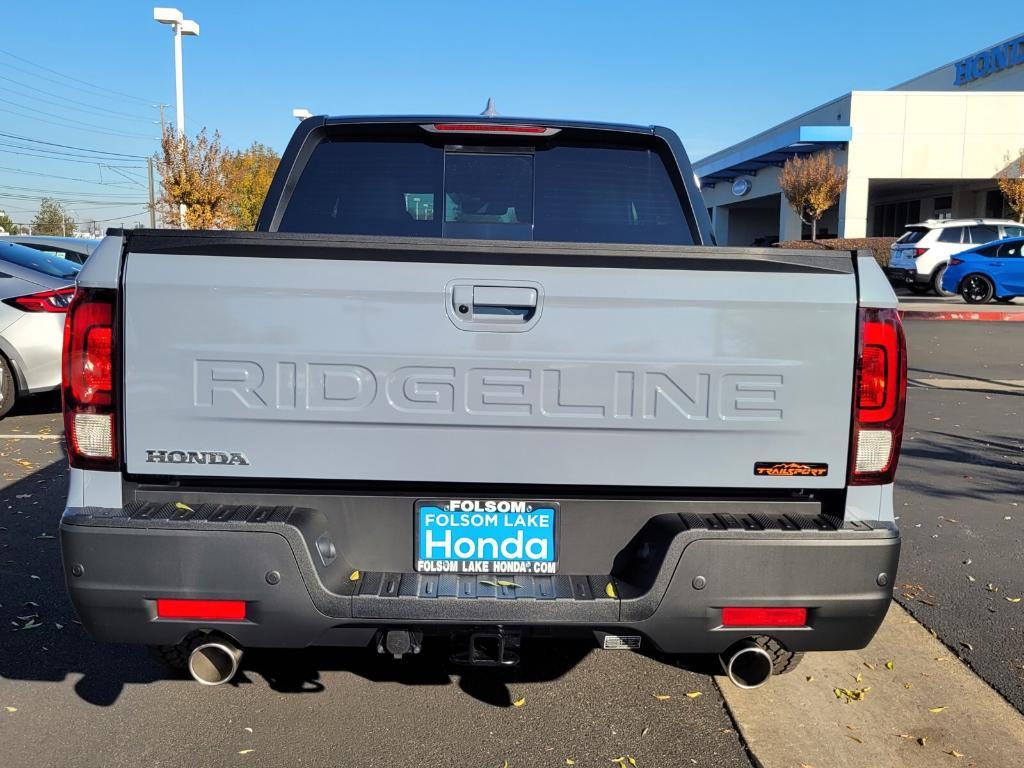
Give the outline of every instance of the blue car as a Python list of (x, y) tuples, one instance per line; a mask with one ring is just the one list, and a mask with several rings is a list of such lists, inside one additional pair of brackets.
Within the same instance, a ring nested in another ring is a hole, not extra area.
[(1024, 248), (1024, 237), (1005, 239), (979, 246), (957, 254), (951, 257), (942, 280), (942, 288), (946, 291), (959, 294), (967, 303), (976, 304), (988, 303), (994, 298), (1000, 302), (1010, 302), (1014, 297), (1024, 296), (1024, 258), (1021, 253)]

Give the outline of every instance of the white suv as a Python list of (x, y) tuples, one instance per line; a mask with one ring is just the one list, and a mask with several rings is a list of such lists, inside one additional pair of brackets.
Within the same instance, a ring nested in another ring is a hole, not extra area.
[(906, 286), (912, 293), (923, 294), (930, 290), (941, 296), (953, 295), (941, 289), (942, 277), (950, 257), (974, 246), (1008, 237), (1024, 237), (1024, 224), (1009, 220), (995, 219), (940, 219), (907, 226), (907, 231), (891, 246), (890, 259), (886, 273), (894, 286)]

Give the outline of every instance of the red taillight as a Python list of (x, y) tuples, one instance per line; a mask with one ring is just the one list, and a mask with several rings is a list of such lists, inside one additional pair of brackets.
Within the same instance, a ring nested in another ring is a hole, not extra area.
[(849, 479), (852, 485), (881, 484), (891, 482), (895, 474), (903, 429), (907, 376), (907, 361), (905, 337), (897, 309), (860, 308), (859, 313), (858, 347)]
[(951, 257), (948, 262), (950, 266), (963, 265), (964, 261), (955, 257)]
[(156, 606), (157, 619), (172, 619), (206, 621), (240, 621), (245, 620), (246, 608), (245, 602), (240, 600), (165, 599), (156, 599)]
[(919, 257), (926, 253), (928, 249), (924, 248), (914, 248), (912, 254), (914, 258)]
[(496, 133), (523, 134), (541, 136), (552, 136), (561, 129), (536, 125), (489, 123), (436, 123), (421, 126), (430, 132), (457, 133), (494, 134)]
[(807, 608), (795, 608), (727, 607), (722, 609), (721, 624), (727, 627), (801, 627), (806, 626)]
[(116, 469), (117, 462), (114, 409), (114, 291), (105, 289), (79, 289), (70, 305), (64, 329), (63, 380), (64, 419), (70, 466), (83, 469)]
[(61, 313), (66, 313), (75, 291), (74, 286), (60, 289), (44, 291), (23, 296), (8, 298), (4, 302), (26, 312)]

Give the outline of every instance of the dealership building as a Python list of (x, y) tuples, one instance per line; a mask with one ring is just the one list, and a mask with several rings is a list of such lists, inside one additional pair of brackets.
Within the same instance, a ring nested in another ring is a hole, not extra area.
[(831, 150), (837, 162), (847, 167), (848, 179), (838, 204), (826, 213), (818, 225), (819, 236), (859, 237), (899, 235), (906, 224), (933, 218), (1004, 217), (1011, 214), (996, 186), (996, 176), (1024, 152), (1024, 35), (1018, 35), (883, 91), (853, 91), (694, 163), (719, 244), (745, 246), (771, 238), (787, 240), (809, 238), (809, 230), (783, 199), (777, 177), (787, 158)]

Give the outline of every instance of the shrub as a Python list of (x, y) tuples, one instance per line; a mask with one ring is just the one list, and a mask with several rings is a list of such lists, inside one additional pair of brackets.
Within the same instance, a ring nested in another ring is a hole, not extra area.
[(890, 255), (890, 247), (895, 241), (896, 237), (870, 237), (866, 238), (845, 238), (811, 241), (800, 240), (779, 242), (774, 246), (781, 248), (839, 250), (851, 250), (866, 249), (871, 250), (875, 258), (882, 267), (887, 267)]

